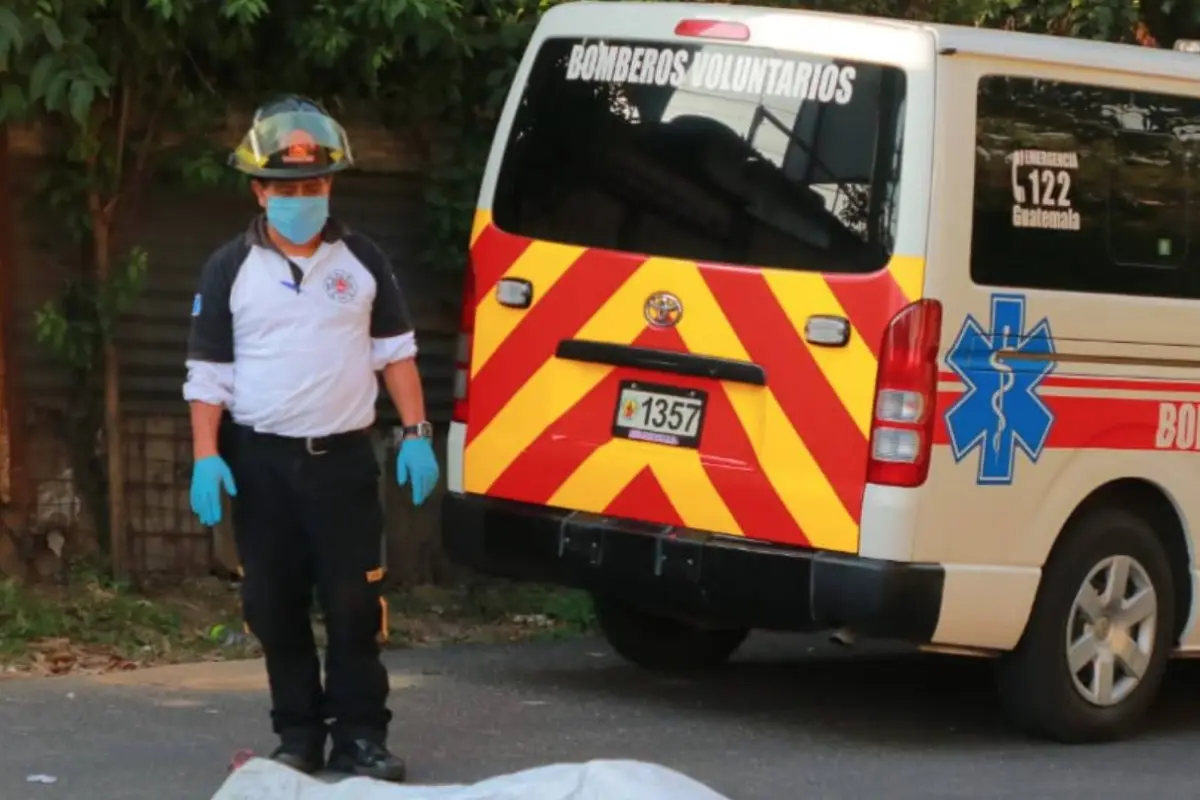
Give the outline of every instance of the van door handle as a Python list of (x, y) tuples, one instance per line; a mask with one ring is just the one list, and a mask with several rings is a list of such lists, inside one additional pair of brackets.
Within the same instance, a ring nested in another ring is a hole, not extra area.
[(845, 347), (849, 341), (851, 328), (848, 319), (835, 315), (813, 315), (808, 318), (805, 325), (804, 334), (805, 339), (808, 343), (819, 346), (832, 347)]

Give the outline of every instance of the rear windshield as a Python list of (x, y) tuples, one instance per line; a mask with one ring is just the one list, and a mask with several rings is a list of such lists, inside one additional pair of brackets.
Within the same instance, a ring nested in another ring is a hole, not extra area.
[(508, 232), (548, 241), (667, 257), (830, 272), (869, 272), (884, 266), (894, 246), (906, 78), (901, 69), (854, 61), (732, 46), (662, 44), (590, 39), (548, 39), (539, 51), (514, 120), (498, 179), (492, 214), (497, 225)]

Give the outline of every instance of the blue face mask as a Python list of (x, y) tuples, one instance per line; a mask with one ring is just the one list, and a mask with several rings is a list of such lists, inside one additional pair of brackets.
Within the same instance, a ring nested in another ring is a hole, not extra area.
[(267, 201), (266, 212), (268, 222), (284, 238), (297, 245), (305, 244), (313, 239), (323, 230), (329, 215), (329, 196), (270, 196)]

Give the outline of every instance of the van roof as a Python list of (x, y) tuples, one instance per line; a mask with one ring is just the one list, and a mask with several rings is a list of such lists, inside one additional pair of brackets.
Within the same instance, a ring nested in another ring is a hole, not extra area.
[(1124, 72), (1161, 75), (1167, 77), (1200, 79), (1200, 55), (1165, 49), (1068, 37), (951, 25), (908, 23), (934, 31), (940, 49), (953, 49), (961, 53), (1073, 66), (1082, 66)]
[[(662, 14), (664, 9), (669, 9), (680, 18), (693, 17), (751, 23), (769, 15), (775, 23), (781, 17), (818, 17), (869, 26), (928, 32), (934, 35), (939, 50), (964, 54), (1168, 77), (1200, 80), (1200, 55), (1171, 50), (1066, 37), (963, 26), (926, 23), (810, 10), (710, 3), (630, 2), (621, 4), (625, 12)], [(567, 17), (578, 12), (591, 15), (596, 7), (602, 7), (609, 16), (617, 4), (603, 0), (578, 0), (553, 7), (549, 13), (557, 17)]]

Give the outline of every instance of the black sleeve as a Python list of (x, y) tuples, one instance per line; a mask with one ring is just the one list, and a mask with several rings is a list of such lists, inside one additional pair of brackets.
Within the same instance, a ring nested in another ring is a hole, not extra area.
[(234, 359), (232, 318), (230, 300), (234, 280), (250, 249), (243, 234), (213, 252), (203, 267), (197, 294), (193, 297), (187, 359), (221, 363), (232, 363)]
[(370, 334), (372, 338), (388, 338), (402, 335), (413, 330), (411, 319), (396, 276), (389, 259), (373, 240), (361, 233), (351, 232), (346, 235), (343, 241), (355, 258), (370, 272), (376, 283), (376, 292), (371, 313)]

